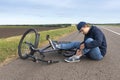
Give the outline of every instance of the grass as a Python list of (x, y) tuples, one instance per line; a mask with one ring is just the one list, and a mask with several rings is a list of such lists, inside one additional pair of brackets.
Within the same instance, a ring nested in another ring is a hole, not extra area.
[(120, 24), (95, 24), (98, 26), (102, 26), (109, 27), (109, 26), (116, 27), (120, 27)]
[(14, 55), (17, 55), (17, 47), (20, 37), (21, 36), (17, 37), (13, 37), (4, 39), (0, 39), (0, 63), (4, 61), (6, 59)]
[[(21, 36), (16, 36), (7, 38), (3, 39), (0, 39), (0, 63), (4, 62), (5, 60), (12, 57), (12, 56), (17, 57), (18, 57), (17, 50), (18, 46)], [(40, 44), (43, 45), (44, 45), (45, 42), (46, 44), (46, 39), (45, 39), (47, 34), (49, 34), (50, 35), (52, 39), (58, 39), (58, 38), (70, 33), (71, 33), (76, 30), (74, 26), (70, 26), (72, 27), (63, 28), (52, 30), (39, 32), (41, 36), (40, 39)]]

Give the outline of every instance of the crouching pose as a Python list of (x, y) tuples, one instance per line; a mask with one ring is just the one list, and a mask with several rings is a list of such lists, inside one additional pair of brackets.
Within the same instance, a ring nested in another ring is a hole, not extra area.
[(78, 62), (80, 61), (80, 57), (84, 55), (85, 55), (90, 58), (94, 60), (100, 60), (104, 58), (102, 57), (104, 57), (106, 53), (107, 47), (106, 39), (103, 32), (98, 28), (95, 26), (90, 26), (88, 23), (84, 22), (80, 22), (77, 26), (77, 28), (79, 32), (84, 34), (84, 41), (82, 42), (73, 42), (66, 44), (62, 43), (64, 44), (60, 44), (56, 45), (57, 48), (62, 49), (77, 49), (76, 54), (71, 57), (65, 59), (66, 62)]

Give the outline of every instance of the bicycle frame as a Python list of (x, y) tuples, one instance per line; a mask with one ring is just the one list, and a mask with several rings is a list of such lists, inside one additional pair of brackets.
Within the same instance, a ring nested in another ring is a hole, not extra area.
[(38, 58), (33, 55), (29, 54), (27, 56), (33, 59), (34, 62), (39, 62), (40, 61), (49, 63), (47, 64), (52, 63), (56, 63), (60, 61), (47, 60), (44, 60), (45, 56), (44, 52), (45, 53), (56, 51), (59, 51), (54, 49), (52, 50), (46, 50), (52, 46), (50, 45), (42, 49), (38, 49), (34, 48), (34, 46), (30, 43), (26, 42), (26, 44), (28, 44), (31, 51), (32, 52), (34, 53), (37, 52), (43, 57), (39, 58)]

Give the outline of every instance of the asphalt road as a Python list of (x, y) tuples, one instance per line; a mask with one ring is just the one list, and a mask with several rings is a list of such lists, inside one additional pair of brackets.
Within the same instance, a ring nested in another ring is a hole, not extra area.
[[(67, 63), (62, 59), (66, 58), (61, 55), (55, 53), (49, 54), (46, 56), (52, 59), (56, 59), (61, 61), (60, 62), (55, 64), (48, 65), (43, 63), (35, 63), (29, 60), (23, 60), (19, 59), (19, 58), (13, 61), (8, 64), (1, 67), (0, 68), (0, 80), (120, 80), (120, 43), (120, 27), (104, 27), (108, 29), (103, 29), (103, 27), (100, 27), (103, 32), (104, 32), (107, 39), (108, 47), (107, 53), (103, 60), (99, 61), (96, 61), (85, 58), (82, 58), (80, 62), (76, 63)], [(83, 35), (76, 32), (64, 38), (63, 38), (59, 40), (76, 41), (83, 40)], [(119, 34), (113, 33), (115, 32), (116, 32)], [(113, 32), (111, 30), (115, 31)]]

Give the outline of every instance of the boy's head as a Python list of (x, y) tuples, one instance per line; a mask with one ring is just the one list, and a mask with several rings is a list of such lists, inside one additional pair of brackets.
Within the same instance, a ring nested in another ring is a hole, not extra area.
[(78, 31), (84, 33), (82, 34), (87, 34), (90, 28), (89, 24), (85, 22), (82, 22), (78, 23), (77, 27)]

